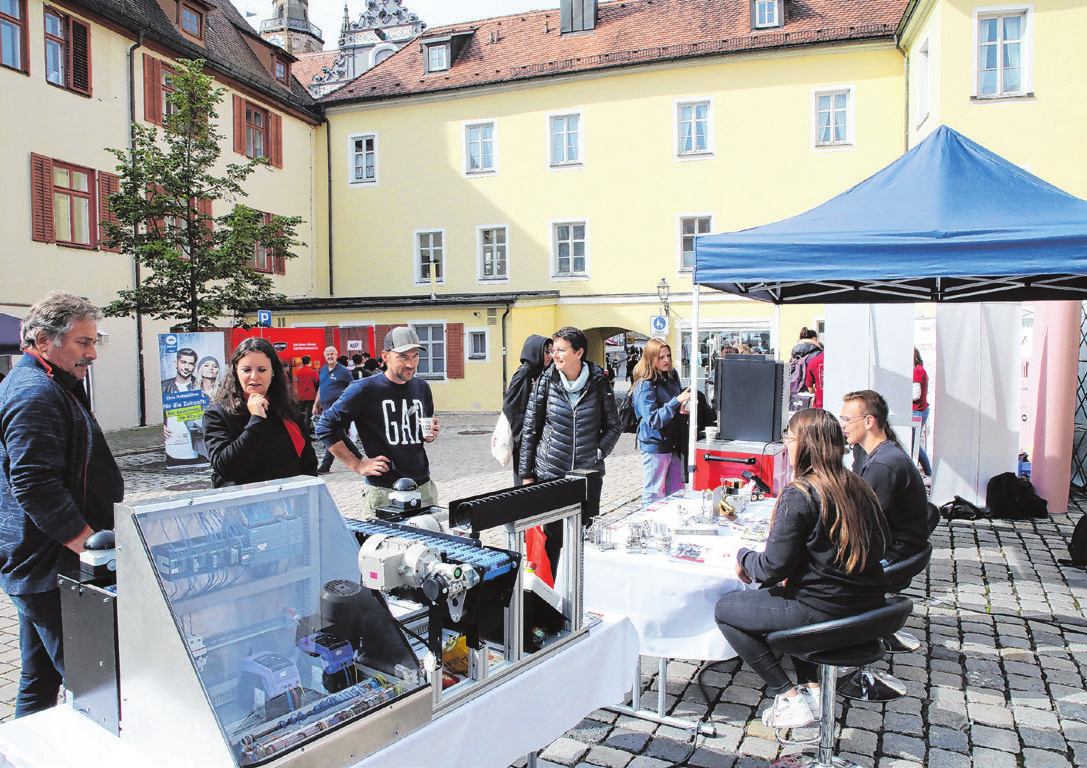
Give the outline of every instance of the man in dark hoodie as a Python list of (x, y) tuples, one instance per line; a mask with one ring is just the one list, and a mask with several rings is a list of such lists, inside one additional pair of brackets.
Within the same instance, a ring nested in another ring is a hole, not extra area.
[(514, 485), (520, 485), (522, 481), (519, 471), (522, 431), (527, 403), (534, 384), (544, 369), (551, 364), (552, 339), (534, 334), (528, 337), (523, 346), (520, 359), (522, 363), (512, 376), (505, 394), (502, 410), (509, 422), (512, 438), (512, 462), (514, 477)]

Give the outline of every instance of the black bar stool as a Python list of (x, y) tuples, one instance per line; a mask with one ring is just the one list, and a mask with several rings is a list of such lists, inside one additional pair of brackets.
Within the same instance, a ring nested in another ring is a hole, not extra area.
[(912, 601), (903, 595), (890, 595), (885, 606), (854, 616), (771, 633), (767, 637), (767, 641), (774, 649), (820, 666), (821, 703), (822, 713), (819, 725), (819, 737), (817, 757), (805, 756), (801, 764), (818, 768), (856, 768), (855, 764), (834, 755), (837, 668), (847, 666), (861, 666), (873, 663), (884, 657), (885, 648), (882, 638), (899, 630), (905, 623), (912, 610)]
[[(878, 703), (886, 703), (902, 697), (906, 692), (906, 685), (887, 672), (877, 672), (862, 666), (838, 685), (840, 694), (848, 699)], [(933, 549), (931, 543), (927, 543), (921, 551), (901, 561), (889, 565), (884, 569), (890, 583), (890, 593), (901, 593), (910, 586), (912, 579), (927, 569), (931, 560)], [(917, 651), (922, 643), (911, 633), (901, 630), (883, 638), (889, 654)], [(929, 507), (930, 534), (940, 520), (938, 508), (930, 502)]]

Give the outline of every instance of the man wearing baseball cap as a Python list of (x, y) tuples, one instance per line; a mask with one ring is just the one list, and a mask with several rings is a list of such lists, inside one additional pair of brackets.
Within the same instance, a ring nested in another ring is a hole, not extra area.
[[(374, 509), (387, 503), (393, 484), (403, 476), (414, 480), (420, 491), (424, 509), (437, 503), (437, 490), (430, 478), (429, 464), (424, 445), (437, 437), (440, 427), (435, 417), (432, 394), (428, 382), (415, 378), (422, 343), (413, 328), (402, 326), (393, 329), (384, 337), (382, 359), (386, 367), (385, 373), (354, 381), (332, 407), (326, 409), (316, 428), (317, 435), (332, 453), (349, 468), (366, 478), (362, 512), (365, 518), (374, 518)], [(346, 446), (348, 426), (354, 422), (368, 458), (357, 459)]]

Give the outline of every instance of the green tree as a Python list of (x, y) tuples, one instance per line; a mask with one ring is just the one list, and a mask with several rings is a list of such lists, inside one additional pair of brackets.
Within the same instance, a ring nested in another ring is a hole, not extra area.
[[(129, 254), (147, 271), (136, 288), (118, 291), (118, 298), (103, 308), (108, 316), (127, 316), (138, 313), (173, 322), (173, 331), (195, 331), (229, 315), (241, 326), (241, 316), (263, 306), (285, 302), (287, 297), (275, 291), (269, 276), (254, 269), (254, 255), (259, 252), (271, 259), (294, 259), (293, 247), (301, 245), (294, 234), (302, 218), (274, 216), (267, 222), (263, 214), (237, 202), (248, 195), (241, 185), (265, 159), (225, 165), (225, 175), (215, 176), (224, 136), (216, 131), (217, 108), (226, 89), (212, 87), (212, 77), (203, 74), (204, 61), (180, 60), (176, 73), (171, 75), (172, 92), (166, 97), (165, 129), (133, 123), (131, 149), (108, 149), (118, 160), (119, 191), (110, 196), (109, 202), (116, 221), (106, 224), (105, 245)], [(211, 215), (213, 200), (234, 204), (229, 212), (215, 218)]]

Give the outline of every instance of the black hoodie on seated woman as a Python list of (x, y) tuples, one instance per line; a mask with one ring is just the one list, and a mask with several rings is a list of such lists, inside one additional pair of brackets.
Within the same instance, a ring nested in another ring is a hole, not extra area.
[(522, 431), (527, 404), (533, 386), (545, 367), (545, 353), (549, 354), (552, 343), (551, 338), (533, 334), (528, 337), (524, 343), (520, 358), (522, 363), (512, 376), (505, 394), (502, 410), (509, 422), (512, 438), (512, 463), (514, 474), (514, 484), (518, 485), (522, 482), (518, 471), (522, 438)]

